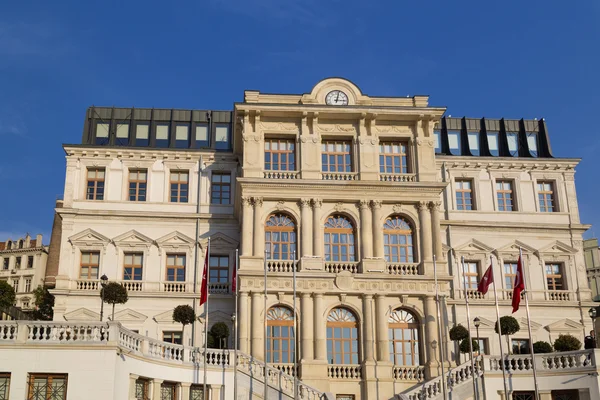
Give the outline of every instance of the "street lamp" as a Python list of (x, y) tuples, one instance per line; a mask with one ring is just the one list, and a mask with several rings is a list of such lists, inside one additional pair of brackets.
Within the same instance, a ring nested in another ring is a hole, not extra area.
[(107, 284), (108, 278), (105, 274), (103, 274), (100, 279), (101, 279), (101, 292), (100, 290), (101, 302), (100, 320), (102, 323), (103, 319), (103, 315), (104, 299), (104, 288), (105, 288)]
[(481, 354), (481, 350), (479, 334), (479, 328), (481, 324), (481, 320), (477, 317), (475, 317), (473, 321), (476, 329), (477, 340), (477, 344), (479, 348), (479, 354)]

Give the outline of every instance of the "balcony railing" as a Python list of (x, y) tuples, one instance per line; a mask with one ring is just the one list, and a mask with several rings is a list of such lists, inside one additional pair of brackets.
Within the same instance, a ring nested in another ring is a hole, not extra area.
[[(593, 349), (576, 351), (539, 354), (535, 354), (535, 360), (537, 371), (560, 371), (565, 372), (569, 370), (577, 371), (596, 367), (596, 362)], [(486, 360), (485, 367), (486, 371), (495, 372), (501, 372), (504, 364), (505, 370), (516, 374), (526, 374), (533, 373), (533, 361), (531, 355), (526, 354), (524, 355), (511, 355), (502, 357), (496, 356), (485, 356)]]
[(295, 365), (292, 363), (269, 363), (268, 365), (288, 375), (292, 376), (296, 376), (296, 372)]
[(264, 171), (263, 174), (264, 178), (271, 179), (298, 179), (299, 177), (299, 172), (295, 171)]
[(380, 173), (380, 181), (387, 182), (416, 182), (417, 180), (416, 174), (400, 174), (384, 173)]
[(358, 176), (356, 172), (347, 172), (349, 173), (341, 172), (321, 172), (322, 180), (335, 181), (350, 181), (357, 180)]
[(230, 292), (230, 284), (229, 282), (223, 283), (209, 282), (208, 287), (209, 293), (214, 294), (229, 294)]
[(394, 380), (401, 381), (406, 381), (423, 382), (425, 379), (425, 375), (424, 366), (401, 366), (393, 365), (393, 376)]
[(387, 269), (390, 275), (419, 275), (419, 263), (387, 263)]
[[(193, 282), (165, 281), (160, 282), (150, 281), (124, 280), (116, 280), (112, 282), (117, 282), (126, 288), (128, 292), (148, 292), (189, 293), (193, 292)], [(78, 279), (71, 282), (71, 286), (74, 290), (92, 292), (99, 292), (101, 287), (101, 280), (88, 280)], [(230, 288), (231, 282), (209, 282), (209, 293), (216, 294), (228, 294), (231, 292)], [(198, 282), (198, 287), (201, 285)]]
[(550, 290), (546, 292), (546, 300), (553, 301), (569, 301), (574, 300), (574, 295), (570, 292), (566, 290)]
[(359, 262), (325, 262), (325, 271), (331, 273), (339, 273), (343, 271), (348, 271), (354, 274), (359, 273)]
[[(270, 272), (293, 272), (294, 267), (294, 263), (295, 264), (293, 260), (267, 260), (267, 271)], [(296, 263), (296, 268), (298, 268), (297, 265)]]
[(328, 377), (333, 379), (352, 380), (358, 380), (362, 379), (362, 369), (360, 365), (346, 364), (332, 364), (328, 366)]

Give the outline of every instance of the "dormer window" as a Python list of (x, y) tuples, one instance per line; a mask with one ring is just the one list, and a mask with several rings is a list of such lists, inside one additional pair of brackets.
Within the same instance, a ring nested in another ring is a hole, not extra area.
[(110, 124), (105, 122), (100, 122), (100, 121), (96, 123), (96, 135), (95, 144), (98, 145), (107, 145), (109, 142), (109, 136)]
[(127, 146), (129, 143), (129, 124), (127, 123), (117, 123), (116, 130), (116, 145), (123, 146)]
[(434, 132), (434, 147), (436, 155), (441, 153), (441, 132), (439, 129), (435, 129)]
[(488, 131), (487, 133), (488, 149), (491, 155), (494, 156), (498, 156), (499, 154), (499, 141), (498, 143), (499, 132), (495, 131)]
[(460, 131), (456, 130), (449, 130), (448, 133), (448, 138), (450, 153), (453, 155), (461, 155), (461, 154)]
[(527, 132), (527, 142), (529, 150), (530, 155), (533, 157), (538, 157), (538, 136), (537, 132)]
[(514, 157), (518, 156), (519, 152), (518, 143), (518, 133), (516, 132), (507, 132), (506, 134), (508, 145), (509, 154)]
[(479, 133), (480, 132), (468, 132), (468, 141), (470, 153), (475, 156), (479, 156), (480, 154)]
[(166, 148), (169, 147), (169, 124), (167, 123), (160, 123), (156, 125), (156, 147)]

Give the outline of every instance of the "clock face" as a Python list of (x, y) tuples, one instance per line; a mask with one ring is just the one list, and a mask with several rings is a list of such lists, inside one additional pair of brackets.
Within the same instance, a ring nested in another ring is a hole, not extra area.
[(328, 93), (325, 100), (327, 105), (348, 105), (348, 96), (343, 92), (339, 90), (335, 90)]

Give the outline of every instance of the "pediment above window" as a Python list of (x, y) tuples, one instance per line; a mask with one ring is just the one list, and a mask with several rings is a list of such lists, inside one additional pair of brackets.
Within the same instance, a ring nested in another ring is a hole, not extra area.
[(157, 246), (161, 249), (187, 249), (191, 248), (195, 245), (195, 241), (191, 238), (177, 231), (175, 231), (156, 240)]
[(505, 245), (494, 250), (494, 252), (497, 256), (500, 255), (509, 255), (514, 258), (518, 257), (520, 248), (524, 254), (532, 254), (536, 252), (536, 250), (528, 245), (518, 240), (515, 240)]
[(78, 247), (106, 247), (110, 242), (109, 238), (91, 229), (87, 229), (72, 236), (68, 239), (71, 244)]
[[(228, 249), (234, 249), (239, 246), (239, 242), (232, 238), (224, 234), (219, 232), (214, 234), (210, 236), (211, 248)], [(208, 238), (200, 240), (200, 245), (203, 250), (205, 250), (208, 243)]]
[(74, 311), (64, 314), (64, 318), (68, 321), (99, 321), (100, 315), (95, 312), (85, 308), (80, 308)]
[(550, 255), (554, 254), (559, 255), (568, 255), (577, 253), (577, 249), (557, 240), (543, 247), (536, 251), (536, 254), (541, 255)]
[(494, 250), (493, 248), (475, 239), (472, 239), (467, 242), (461, 245), (454, 248), (455, 252), (461, 255), (476, 254), (483, 254), (487, 255), (492, 253)]
[(584, 326), (578, 322), (568, 319), (564, 319), (555, 322), (546, 326), (545, 329), (549, 332), (561, 332), (561, 333), (577, 331), (583, 331)]
[(140, 233), (135, 230), (131, 230), (127, 232), (112, 239), (117, 246), (122, 247), (150, 247), (154, 242), (153, 240), (146, 236)]
[(136, 311), (131, 309), (126, 309), (115, 313), (115, 321), (130, 322), (143, 322), (148, 318), (147, 316)]

